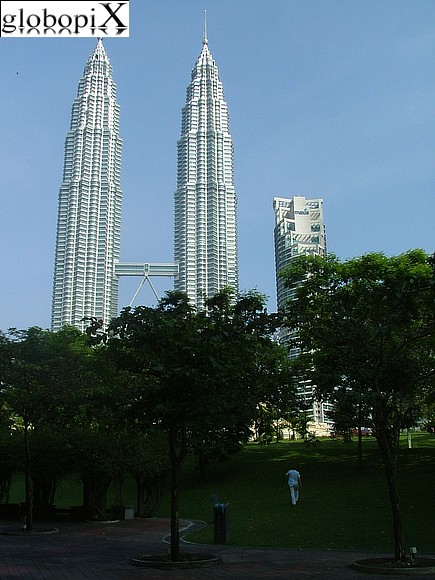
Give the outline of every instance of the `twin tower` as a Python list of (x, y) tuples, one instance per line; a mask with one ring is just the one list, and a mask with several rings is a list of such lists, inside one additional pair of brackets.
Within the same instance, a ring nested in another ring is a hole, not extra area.
[(116, 86), (112, 77), (112, 68), (101, 38), (86, 64), (72, 107), (71, 122), (66, 138), (63, 177), (60, 187), (51, 321), (52, 330), (58, 330), (66, 324), (83, 329), (87, 325), (83, 318), (95, 317), (107, 323), (118, 314), (118, 288), (120, 276), (140, 276), (144, 280), (152, 276), (170, 276), (174, 278), (174, 289), (185, 292), (193, 305), (200, 309), (204, 306), (204, 299), (227, 286), (238, 289), (237, 222), (237, 202), (234, 184), (233, 142), (229, 131), (229, 115), (218, 70), (209, 50), (205, 30), (202, 51), (192, 71), (185, 104), (182, 110), (181, 136), (177, 145), (177, 185), (174, 197), (174, 263), (120, 262), (120, 246), (122, 193), (120, 185), (122, 141), (119, 134), (119, 106), (116, 100)]

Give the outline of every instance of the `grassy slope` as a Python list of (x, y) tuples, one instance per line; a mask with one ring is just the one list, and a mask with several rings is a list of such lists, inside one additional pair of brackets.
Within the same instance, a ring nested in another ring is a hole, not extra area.
[[(306, 446), (301, 442), (284, 442), (264, 447), (252, 444), (226, 462), (208, 466), (206, 483), (200, 481), (196, 465), (186, 465), (180, 495), (180, 517), (203, 520), (209, 524), (205, 529), (188, 537), (192, 541), (213, 543), (213, 513), (211, 497), (217, 495), (220, 502), (229, 502), (230, 530), (230, 544), (240, 545), (303, 548), (357, 549), (391, 551), (393, 546), (391, 516), (384, 473), (377, 444), (373, 438), (366, 438), (363, 445), (363, 469), (358, 469), (356, 455), (356, 442), (345, 444), (339, 441), (324, 439), (315, 448)], [(419, 553), (435, 554), (435, 511), (434, 492), (435, 470), (435, 435), (415, 434), (413, 438), (414, 448), (408, 450), (406, 440), (402, 440), (398, 476), (406, 546), (417, 546)], [(59, 487), (55, 502), (58, 508), (81, 504), (81, 487), (78, 483), (64, 481)], [(285, 473), (293, 463), (300, 470), (303, 482), (300, 501), (296, 507), (291, 506)], [(124, 497), (126, 505), (134, 505), (135, 492), (132, 480), (126, 483)], [(22, 481), (16, 481), (9, 501), (18, 502), (23, 500)], [(169, 498), (168, 493), (156, 516), (169, 517)], [(109, 496), (108, 505), (113, 501)]]
[[(304, 548), (349, 548), (387, 551), (392, 549), (392, 526), (385, 479), (376, 440), (365, 439), (363, 469), (358, 468), (356, 458), (356, 442), (348, 444), (332, 440), (323, 440), (315, 448), (307, 447), (301, 442), (286, 442), (263, 447), (251, 445), (224, 464), (209, 466), (206, 483), (200, 483), (196, 469), (187, 470), (180, 497), (180, 515), (203, 520), (212, 525), (212, 512), (211, 495), (216, 494), (221, 502), (229, 502), (230, 530), (230, 544), (241, 545)], [(414, 448), (409, 450), (404, 441), (401, 451), (399, 474), (401, 505), (407, 546), (417, 546), (420, 553), (435, 553), (435, 504), (433, 500), (435, 467), (435, 437), (417, 434), (414, 438)], [(285, 473), (293, 463), (300, 470), (303, 482), (300, 501), (296, 507), (291, 507)], [(192, 541), (213, 542), (213, 526), (209, 524), (206, 529), (189, 537)], [(164, 503), (159, 515), (168, 515), (168, 505)]]

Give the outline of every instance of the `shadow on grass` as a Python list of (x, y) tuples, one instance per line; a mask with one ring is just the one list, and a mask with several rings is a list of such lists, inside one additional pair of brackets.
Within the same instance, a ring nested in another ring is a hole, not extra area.
[[(324, 438), (315, 448), (298, 441), (287, 441), (262, 447), (252, 443), (224, 463), (208, 464), (206, 471), (206, 481), (201, 481), (196, 461), (192, 457), (184, 469), (180, 494), (180, 517), (205, 521), (210, 525), (188, 537), (189, 541), (212, 544), (213, 540), (213, 519), (212, 496), (217, 496), (220, 502), (229, 503), (230, 530), (230, 544), (245, 546), (297, 548), (350, 549), (390, 552), (393, 548), (391, 516), (386, 483), (380, 453), (375, 438), (368, 437), (363, 439), (363, 467), (358, 467), (356, 439), (349, 443)], [(435, 435), (413, 434), (413, 447), (409, 450), (406, 436), (401, 441), (398, 478), (406, 546), (417, 546), (419, 554), (430, 554), (434, 552), (435, 522), (435, 503), (433, 499), (433, 483), (435, 476)], [(80, 505), (82, 497), (81, 485), (77, 482), (63, 481), (56, 496), (56, 506), (61, 507)], [(299, 504), (295, 507), (291, 506), (285, 473), (293, 463), (301, 472), (303, 484)], [(125, 505), (135, 505), (135, 481), (127, 478), (124, 493)], [(10, 499), (13, 504), (22, 500), (23, 487), (21, 480), (16, 480)], [(169, 517), (169, 493), (165, 493), (164, 501), (155, 516)], [(111, 501), (113, 490), (109, 492), (108, 505)]]
[[(210, 526), (188, 537), (190, 541), (213, 543), (211, 495), (217, 495), (220, 501), (229, 502), (230, 524), (230, 544), (237, 545), (301, 548), (350, 549), (389, 551), (393, 550), (391, 514), (382, 462), (376, 440), (368, 437), (363, 443), (363, 467), (358, 466), (356, 441), (346, 444), (340, 441), (323, 439), (314, 449), (301, 442), (283, 442), (263, 447), (253, 444), (247, 446), (245, 450), (224, 463), (208, 467), (207, 482), (200, 482), (194, 465), (186, 470), (180, 497), (181, 516), (205, 520)], [(428, 444), (428, 436), (414, 437), (414, 449), (408, 449), (403, 442), (400, 452), (399, 483), (406, 541), (411, 545), (417, 545), (420, 553), (431, 553), (433, 549), (435, 510), (431, 497), (435, 454), (435, 438)], [(303, 483), (300, 500), (296, 507), (291, 506), (285, 474), (292, 463), (301, 471)], [(425, 445), (418, 449), (419, 442)]]

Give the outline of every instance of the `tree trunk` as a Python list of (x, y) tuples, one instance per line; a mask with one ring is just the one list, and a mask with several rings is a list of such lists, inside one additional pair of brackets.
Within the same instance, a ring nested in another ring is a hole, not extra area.
[(156, 509), (161, 502), (163, 491), (163, 484), (164, 480), (163, 473), (158, 473), (152, 476), (146, 476), (140, 473), (135, 473), (136, 487), (136, 505), (137, 515), (140, 517), (152, 517)]
[(137, 516), (141, 517), (145, 517), (145, 503), (144, 499), (145, 493), (145, 477), (143, 474), (135, 473), (136, 489), (136, 510)]
[(361, 402), (361, 395), (360, 398), (358, 405), (358, 465), (361, 469), (362, 465), (362, 428), (361, 423), (362, 423)]
[(198, 464), (199, 468), (200, 480), (204, 484), (206, 480), (205, 469), (205, 465), (206, 461), (204, 455), (201, 451), (199, 451), (198, 456)]
[(29, 435), (29, 426), (27, 422), (25, 422), (24, 427), (25, 460), (25, 496), (26, 508), (25, 512), (26, 524), (26, 531), (30, 533), (33, 529), (33, 484), (31, 470), (31, 457)]
[(0, 474), (0, 503), (9, 503), (9, 499), (10, 489), (12, 481), (12, 471), (9, 467), (5, 467)]
[(110, 477), (103, 474), (100, 474), (89, 477), (83, 479), (83, 504), (85, 517), (92, 520), (105, 520), (107, 516), (106, 513), (106, 503), (107, 491), (110, 484)]
[(399, 438), (399, 429), (394, 429), (398, 433), (389, 433), (390, 429), (376, 426), (376, 435), (381, 451), (386, 475), (393, 520), (393, 526), (395, 553), (395, 561), (406, 562), (406, 554), (404, 545), (403, 528), (397, 486), (397, 458)]
[(179, 475), (179, 466), (177, 462), (172, 465), (171, 490), (171, 545), (171, 561), (178, 561), (180, 556), (179, 543), (179, 506), (178, 497)]
[(39, 474), (32, 477), (33, 483), (33, 502), (34, 512), (37, 518), (50, 518), (54, 516), (54, 499), (57, 486), (57, 477), (49, 475), (46, 476)]
[(114, 506), (119, 507), (124, 507), (123, 490), (123, 478), (124, 480), (123, 474), (118, 473), (112, 477), (112, 484), (114, 492)]
[(179, 503), (178, 499), (179, 481), (182, 463), (186, 453), (185, 431), (182, 428), (179, 440), (177, 427), (171, 427), (169, 430), (169, 436), (170, 460), (172, 472), (171, 483), (171, 542), (170, 559), (174, 562), (180, 560), (179, 533)]
[(362, 431), (360, 422), (359, 421), (358, 430), (358, 467), (362, 468)]

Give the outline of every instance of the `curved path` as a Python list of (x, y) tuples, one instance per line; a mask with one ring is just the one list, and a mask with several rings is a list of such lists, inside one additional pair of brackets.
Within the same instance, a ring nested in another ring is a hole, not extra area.
[[(134, 580), (138, 579), (215, 580), (233, 579), (238, 580), (261, 579), (362, 579), (369, 580), (394, 577), (390, 576), (363, 573), (350, 568), (351, 563), (356, 560), (386, 555), (351, 551), (272, 549), (244, 548), (229, 546), (203, 546), (183, 543), (182, 550), (220, 554), (224, 562), (215, 567), (183, 570), (162, 570), (138, 568), (132, 565), (131, 560), (150, 553), (167, 551), (168, 547), (165, 538), (169, 532), (169, 521), (165, 519), (130, 519), (122, 522), (100, 523), (59, 521), (56, 525), (60, 533), (49, 534), (42, 532), (50, 530), (49, 524), (45, 524), (31, 534), (20, 532), (15, 522), (0, 522), (0, 579), (5, 580), (23, 579), (36, 580), (110, 580), (115, 579)], [(189, 522), (183, 522), (185, 527), (189, 527)], [(414, 579), (421, 575), (412, 574)]]

